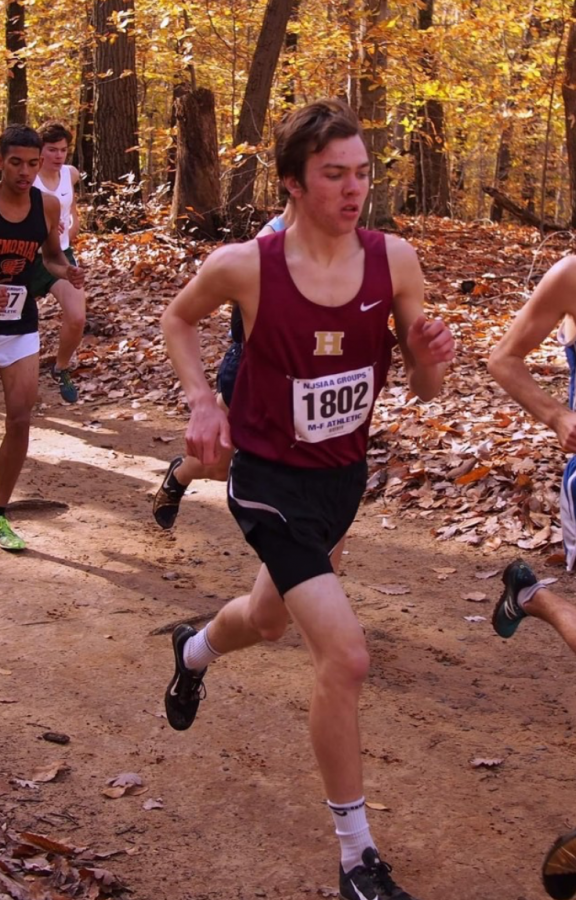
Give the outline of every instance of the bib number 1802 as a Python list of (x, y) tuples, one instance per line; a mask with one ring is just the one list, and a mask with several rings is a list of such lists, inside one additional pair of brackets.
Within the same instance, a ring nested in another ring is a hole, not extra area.
[(337, 415), (346, 415), (353, 411), (357, 412), (368, 408), (369, 404), (366, 399), (370, 386), (364, 381), (353, 386), (346, 385), (336, 389), (327, 389), (317, 395), (313, 391), (303, 395), (302, 400), (306, 403), (308, 420), (312, 421), (318, 416), (322, 419), (329, 419)]
[(372, 366), (310, 379), (293, 379), (293, 392), (294, 428), (296, 439), (314, 443), (349, 434), (362, 426), (369, 416), (374, 399), (374, 370)]

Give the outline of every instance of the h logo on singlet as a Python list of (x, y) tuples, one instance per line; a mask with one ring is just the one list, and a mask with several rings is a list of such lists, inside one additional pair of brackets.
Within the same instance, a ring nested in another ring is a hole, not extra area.
[(338, 356), (343, 355), (342, 343), (344, 336), (344, 332), (331, 332), (320, 331), (315, 332), (316, 344), (314, 355), (323, 356)]

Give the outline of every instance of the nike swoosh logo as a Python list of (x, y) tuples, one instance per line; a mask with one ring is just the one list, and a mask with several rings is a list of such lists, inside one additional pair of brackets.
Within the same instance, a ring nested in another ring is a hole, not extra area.
[(339, 810), (332, 807), (331, 810), (334, 814), (340, 817), (344, 817), (348, 814), (347, 810)]
[(360, 310), (363, 312), (367, 311), (373, 308), (378, 305), (383, 301), (381, 300), (375, 302), (370, 304), (366, 304), (363, 302), (361, 303)]
[(369, 898), (356, 887), (352, 881), (350, 883), (355, 893), (359, 899), (360, 900), (370, 900), (370, 898)]
[(178, 695), (178, 688), (179, 680), (178, 678), (172, 686), (171, 686), (169, 694), (173, 697), (177, 697)]

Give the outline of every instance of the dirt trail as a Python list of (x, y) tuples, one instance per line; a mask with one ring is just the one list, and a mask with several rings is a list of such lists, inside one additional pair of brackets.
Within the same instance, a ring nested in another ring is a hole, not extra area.
[[(137, 422), (131, 406), (64, 407), (42, 375), (43, 414), (35, 422), (29, 457), (14, 500), (44, 500), (13, 511), (12, 519), (30, 547), (24, 555), (1, 555), (0, 696), (0, 810), (2, 822), (101, 850), (127, 850), (105, 865), (126, 881), (137, 900), (210, 900), (226, 896), (242, 899), (337, 896), (337, 850), (306, 733), (312, 668), (294, 629), (278, 645), (256, 648), (218, 662), (208, 676), (208, 697), (191, 732), (173, 733), (163, 716), (162, 696), (172, 667), (168, 626), (181, 619), (210, 617), (225, 600), (248, 587), (258, 565), (226, 509), (223, 485), (201, 482), (186, 500), (174, 534), (161, 533), (151, 518), (151, 499), (167, 460), (180, 451), (181, 424), (142, 402)], [(430, 519), (398, 520), (396, 530), (382, 529), (379, 503), (363, 506), (344, 557), (343, 581), (368, 635), (373, 667), (361, 701), (367, 800), (387, 807), (369, 814), (383, 856), (393, 861), (395, 878), (423, 900), (449, 897), (470, 900), (535, 900), (545, 895), (538, 878), (541, 858), (552, 838), (576, 822), (573, 764), (576, 753), (574, 659), (542, 623), (527, 622), (509, 643), (494, 636), (489, 622), (491, 604), (461, 599), (469, 591), (499, 594), (499, 576), (479, 581), (475, 573), (502, 568), (509, 558), (433, 539)], [(145, 794), (110, 801), (101, 793), (108, 779), (122, 772), (138, 772), (148, 789)], [(10, 783), (11, 778), (29, 779), (37, 767), (64, 757), (71, 771), (34, 790)], [(40, 739), (46, 730), (68, 733), (72, 741), (63, 748)], [(471, 759), (503, 759), (493, 768), (472, 768)], [(376, 588), (404, 584), (407, 593), (387, 594)], [(144, 811), (143, 802), (161, 797), (163, 808)], [(569, 578), (557, 569), (561, 589), (571, 590)]]

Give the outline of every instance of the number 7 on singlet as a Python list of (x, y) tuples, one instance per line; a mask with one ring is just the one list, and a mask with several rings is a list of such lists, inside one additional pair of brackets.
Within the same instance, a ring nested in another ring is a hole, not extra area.
[(2, 309), (0, 309), (0, 321), (16, 321), (21, 319), (22, 312), (27, 294), (27, 290), (25, 286), (11, 285), (5, 285), (8, 295), (8, 304)]

